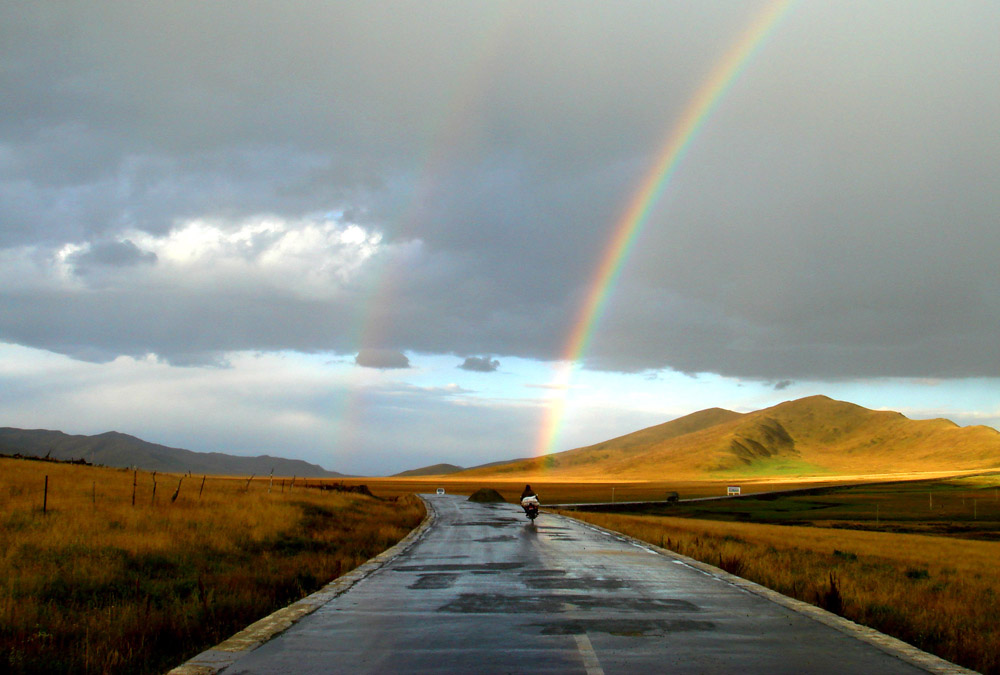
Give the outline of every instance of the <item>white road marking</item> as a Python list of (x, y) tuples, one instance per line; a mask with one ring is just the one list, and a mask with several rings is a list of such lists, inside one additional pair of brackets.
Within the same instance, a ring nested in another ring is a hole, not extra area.
[(603, 670), (587, 634), (583, 633), (574, 635), (577, 646), (582, 658), (587, 675), (605, 675)]

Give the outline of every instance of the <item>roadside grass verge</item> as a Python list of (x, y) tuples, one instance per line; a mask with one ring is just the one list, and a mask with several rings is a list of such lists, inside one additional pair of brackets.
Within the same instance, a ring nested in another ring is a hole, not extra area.
[[(423, 504), (413, 495), (387, 501), (362, 495), (303, 488), (300, 483), (239, 480), (197, 476), (157, 475), (106, 468), (0, 459), (0, 671), (16, 674), (65, 672), (84, 673), (160, 673), (226, 638), (261, 617), (322, 587), (402, 539), (424, 516)], [(44, 477), (48, 476), (48, 498), (44, 494)]]
[(1000, 542), (973, 541), (922, 535), (700, 520), (689, 518), (575, 512), (562, 514), (614, 530), (716, 566), (794, 598), (818, 605), (863, 625), (868, 626), (961, 665), (988, 674), (1000, 674), (1000, 605), (997, 601), (997, 581), (1000, 577)]

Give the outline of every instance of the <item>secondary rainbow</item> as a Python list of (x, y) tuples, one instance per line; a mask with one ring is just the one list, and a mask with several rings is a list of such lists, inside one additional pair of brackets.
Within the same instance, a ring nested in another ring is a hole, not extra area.
[(535, 456), (541, 456), (554, 450), (564, 416), (567, 394), (574, 366), (584, 354), (626, 260), (653, 207), (658, 201), (691, 144), (711, 114), (779, 23), (797, 0), (776, 0), (767, 4), (741, 37), (718, 63), (687, 105), (681, 118), (670, 130), (654, 164), (643, 179), (613, 231), (565, 345), (562, 361), (552, 385), (559, 392), (546, 412), (535, 447)]

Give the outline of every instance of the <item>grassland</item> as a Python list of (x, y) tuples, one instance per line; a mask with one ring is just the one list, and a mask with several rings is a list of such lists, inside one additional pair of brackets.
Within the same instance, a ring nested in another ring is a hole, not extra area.
[[(518, 498), (526, 479), (427, 477), (295, 481), (258, 479), (155, 476), (149, 473), (0, 459), (0, 671), (19, 673), (64, 672), (158, 672), (223, 639), (255, 619), (315, 589), (397, 541), (421, 519), (424, 509), (412, 495), (442, 487), (452, 494), (469, 494), (482, 487), (496, 488), (511, 503)], [(809, 492), (689, 503), (652, 515), (571, 514), (720, 566), (787, 594), (820, 605), (957, 662), (988, 673), (1000, 673), (1000, 611), (996, 602), (1000, 540), (1000, 476), (970, 476), (883, 485), (884, 476), (827, 476), (808, 479), (765, 476), (739, 480), (745, 494), (809, 487)], [(722, 495), (730, 481), (542, 480), (530, 480), (545, 503), (658, 501), (674, 490), (684, 499)], [(321, 485), (368, 485), (376, 497), (318, 490)], [(44, 475), (49, 475), (49, 493), (43, 514)]]
[(422, 519), (424, 506), (412, 495), (390, 500), (305, 487), (302, 482), (188, 477), (0, 458), (0, 671), (12, 673), (158, 673), (225, 638), (265, 614), (313, 591), (398, 541)]
[(979, 476), (933, 482), (858, 486), (817, 493), (677, 505), (670, 516), (572, 512), (566, 514), (612, 529), (717, 566), (785, 594), (818, 605), (982, 673), (1000, 673), (1000, 605), (997, 601), (1000, 555), (1000, 476)]
[(918, 533), (995, 541), (1000, 541), (1000, 474), (949, 478), (941, 480), (900, 482), (807, 489), (791, 494), (767, 494), (715, 501), (681, 503), (671, 507), (644, 507), (644, 513), (717, 520), (873, 530), (885, 532)]
[[(527, 481), (538, 492), (543, 504), (570, 504), (596, 502), (663, 501), (669, 492), (678, 492), (681, 499), (725, 496), (728, 485), (741, 485), (744, 494), (816, 487), (871, 483), (889, 480), (912, 480), (925, 477), (930, 474), (895, 474), (877, 476), (835, 475), (805, 479), (766, 476), (736, 480), (584, 480), (546, 477), (510, 478), (456, 478), (449, 476), (410, 478), (354, 478), (336, 479), (344, 485), (367, 485), (374, 494), (387, 497), (416, 493), (431, 493), (440, 487), (453, 494), (469, 495), (483, 487), (495, 488), (510, 502), (516, 502)], [(949, 477), (956, 472), (948, 472)]]

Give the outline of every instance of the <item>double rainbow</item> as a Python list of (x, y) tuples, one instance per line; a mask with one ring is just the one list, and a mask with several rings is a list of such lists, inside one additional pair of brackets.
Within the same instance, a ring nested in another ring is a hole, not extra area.
[(574, 367), (584, 354), (627, 258), (649, 216), (697, 135), (716, 107), (797, 0), (774, 0), (767, 4), (741, 37), (718, 63), (687, 105), (681, 118), (670, 130), (655, 162), (644, 178), (615, 227), (577, 315), (563, 351), (563, 356), (552, 384), (558, 393), (547, 409), (537, 440), (534, 455), (540, 456), (553, 451), (563, 422), (567, 394)]

